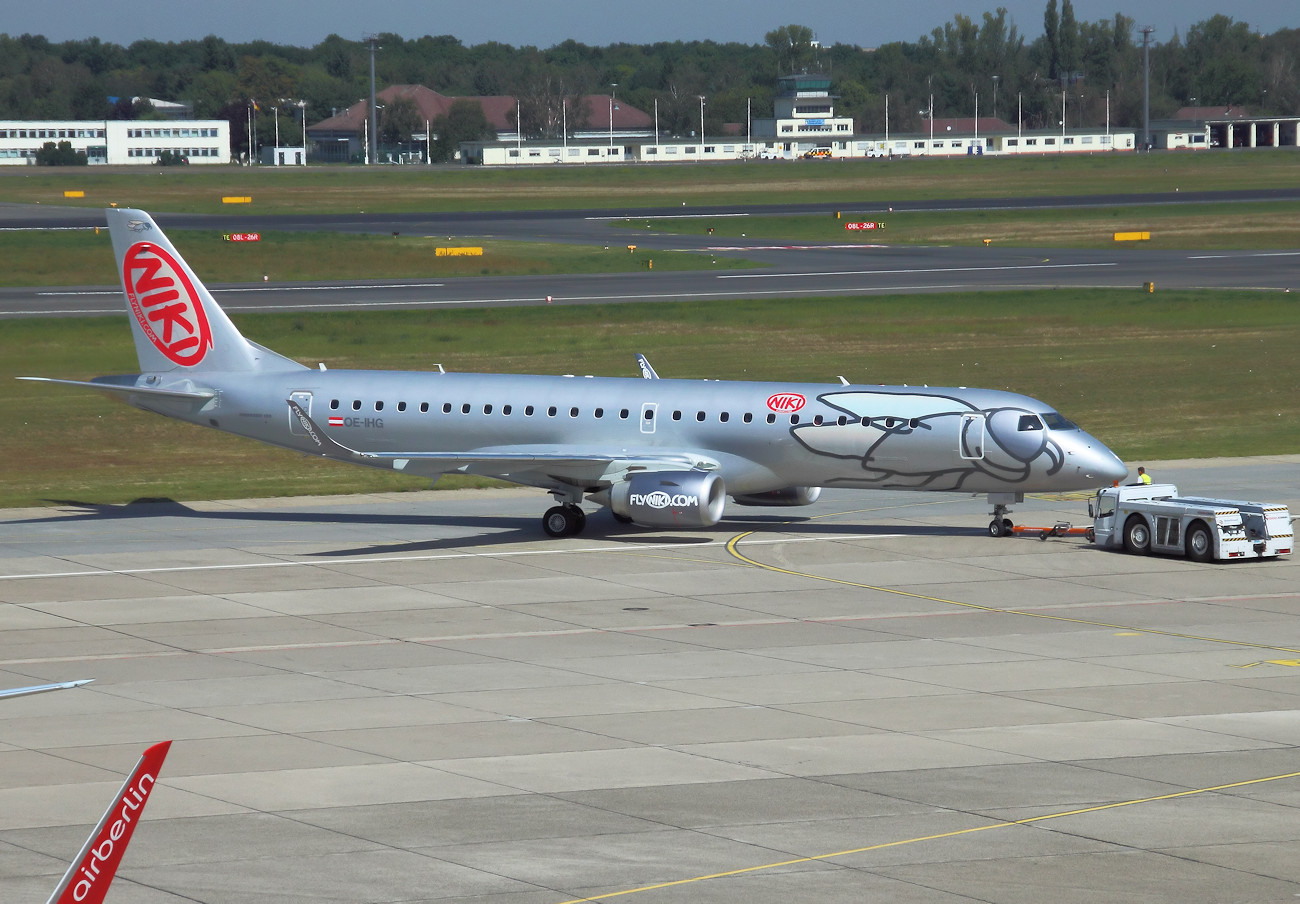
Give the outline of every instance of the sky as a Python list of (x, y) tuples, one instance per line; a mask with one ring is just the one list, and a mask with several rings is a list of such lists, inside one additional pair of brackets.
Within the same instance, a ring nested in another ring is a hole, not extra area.
[[(123, 3), (106, 0), (14, 0), (0, 15), (0, 31), (9, 35), (40, 34), (54, 42), (95, 37), (124, 46), (141, 39), (180, 41), (214, 34), (234, 43), (259, 39), (309, 48), (333, 32), (353, 40), (370, 33), (391, 32), (406, 38), (451, 34), (468, 46), (489, 41), (546, 48), (570, 38), (589, 45), (711, 39), (720, 42), (762, 43), (766, 32), (786, 24), (808, 25), (823, 44), (845, 43), (868, 47), (896, 41), (913, 42), (962, 13), (980, 23), (984, 11), (1002, 5), (1027, 42), (1041, 34), (1046, 0), (987, 0), (985, 5), (949, 0), (820, 0), (811, 6), (783, 0), (653, 0), (636, 4), (619, 0), (481, 0), (453, 2), (442, 0), (141, 0)], [(1082, 0), (1073, 0), (1076, 21), (1097, 21), (1121, 12), (1154, 29), (1153, 40), (1158, 44), (1221, 11), (1263, 33), (1300, 26), (1300, 11), (1288, 0)]]

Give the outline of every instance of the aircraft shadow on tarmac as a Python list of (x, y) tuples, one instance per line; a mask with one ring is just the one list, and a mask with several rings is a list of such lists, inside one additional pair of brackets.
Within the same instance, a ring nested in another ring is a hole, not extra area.
[[(145, 497), (123, 504), (104, 504), (52, 498), (44, 501), (78, 511), (11, 522), (26, 525), (173, 517), (204, 521), (331, 525), (466, 528), (480, 533), (388, 544), (369, 544), (308, 554), (313, 557), (383, 555), (465, 548), (467, 540), (478, 546), (498, 546), (544, 539), (533, 517), (489, 515), (477, 516), (425, 514), (381, 514), (354, 511), (248, 510), (199, 511), (169, 498)], [(897, 537), (967, 537), (984, 535), (982, 528), (941, 525), (898, 524), (886, 527), (858, 522), (832, 522), (807, 516), (749, 513), (724, 517), (717, 527), (722, 530), (785, 533), (811, 537), (862, 536), (874, 533)], [(612, 543), (695, 546), (714, 542), (713, 538), (624, 525), (605, 512), (591, 514), (586, 537)]]

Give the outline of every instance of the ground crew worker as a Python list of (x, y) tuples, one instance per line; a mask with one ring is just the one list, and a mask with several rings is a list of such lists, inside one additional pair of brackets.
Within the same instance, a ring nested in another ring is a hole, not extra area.
[(1152, 481), (1151, 477), (1146, 472), (1144, 467), (1139, 466), (1137, 470), (1139, 481), (1142, 485), (1150, 485)]

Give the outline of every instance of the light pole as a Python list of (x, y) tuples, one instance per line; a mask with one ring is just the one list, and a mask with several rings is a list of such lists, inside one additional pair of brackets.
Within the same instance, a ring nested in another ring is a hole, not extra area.
[(617, 83), (610, 83), (611, 93), (609, 99), (609, 147), (613, 148), (613, 113), (615, 106), (615, 96)]
[(275, 145), (277, 149), (280, 147), (280, 139), (278, 123), (278, 106), (272, 106), (274, 117)]
[(991, 77), (993, 85), (993, 117), (997, 119), (997, 107), (998, 89), (1000, 80), (1000, 76), (994, 75)]
[(701, 153), (703, 155), (704, 129), (704, 117), (705, 95), (699, 95), (700, 107), (700, 131)]

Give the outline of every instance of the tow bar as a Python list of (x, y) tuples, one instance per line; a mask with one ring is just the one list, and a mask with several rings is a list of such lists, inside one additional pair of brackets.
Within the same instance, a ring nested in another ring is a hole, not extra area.
[(1011, 528), (1011, 532), (1017, 535), (1024, 534), (1037, 535), (1041, 542), (1051, 537), (1068, 536), (1083, 536), (1092, 542), (1093, 536), (1093, 527), (1074, 527), (1070, 522), (1058, 522), (1051, 527), (1040, 527), (1016, 525)]

